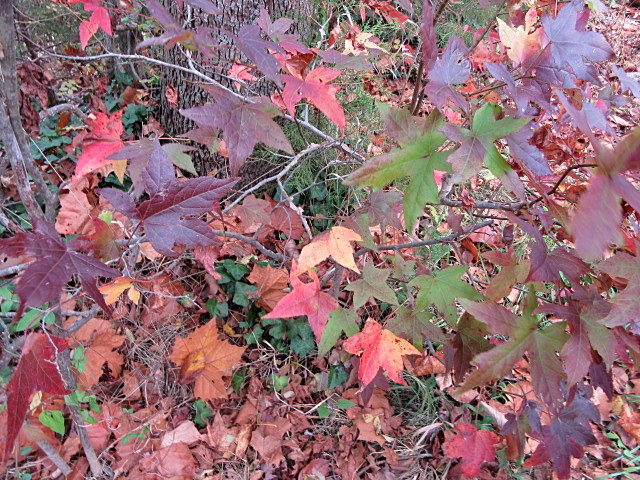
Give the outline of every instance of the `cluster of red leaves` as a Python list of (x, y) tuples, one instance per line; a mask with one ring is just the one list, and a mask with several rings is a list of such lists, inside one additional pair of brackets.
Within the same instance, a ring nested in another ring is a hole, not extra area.
[[(627, 445), (638, 442), (638, 418), (622, 394), (638, 394), (639, 382), (631, 376), (640, 359), (637, 237), (623, 221), (637, 218), (640, 200), (634, 173), (640, 169), (640, 130), (635, 130), (611, 148), (605, 102), (578, 87), (597, 82), (592, 63), (608, 59), (613, 52), (602, 36), (585, 29), (589, 11), (570, 3), (554, 15), (531, 9), (511, 26), (503, 22), (470, 53), (462, 39), (453, 36), (439, 56), (434, 44), (433, 7), (424, 1), (422, 30), (426, 94), (434, 110), (427, 118), (415, 118), (405, 109), (385, 112), (386, 132), (400, 147), (374, 158), (351, 176), (348, 182), (378, 188), (406, 175), (410, 179), (404, 197), (391, 190), (374, 193), (364, 208), (310, 239), (298, 206), (250, 195), (224, 213), (219, 203), (238, 179), (175, 178), (176, 150), (149, 139), (124, 143), (121, 112), (97, 111), (71, 145), (82, 150), (55, 226), (35, 221), (34, 231), (0, 240), (4, 254), (20, 259), (35, 258), (18, 280), (19, 318), (25, 309), (56, 301), (83, 310), (87, 305), (60, 295), (74, 275), (81, 279), (84, 292), (113, 318), (64, 319), (63, 327), (78, 331), (64, 339), (41, 333), (26, 333), (22, 354), (7, 388), (8, 410), (0, 414), (0, 426), (5, 423), (4, 460), (26, 458), (16, 447), (51, 442), (66, 461), (80, 454), (80, 440), (71, 433), (62, 444), (41, 425), (36, 415), (46, 402), (29, 409), (33, 393), (55, 396), (68, 393), (55, 359), (68, 347), (86, 349), (84, 365), (73, 372), (79, 389), (103, 394), (96, 424), (85, 424), (93, 449), (110, 452), (112, 469), (131, 479), (161, 476), (191, 478), (208, 466), (251, 456), (254, 477), (321, 478), (328, 476), (388, 478), (412, 467), (391, 445), (409, 433), (387, 399), (388, 379), (406, 386), (401, 372), (435, 376), (438, 388), (462, 404), (477, 402), (501, 429), (501, 435), (474, 426), (463, 406), (455, 405), (446, 418), (456, 424), (441, 437), (433, 427), (431, 467), (439, 471), (446, 459), (458, 461), (450, 473), (466, 478), (487, 477), (499, 471), (496, 448), (515, 461), (527, 454), (526, 467), (550, 461), (558, 478), (568, 478), (586, 451), (603, 460), (606, 443), (597, 424), (616, 420)], [(343, 51), (309, 49), (288, 33), (288, 20), (271, 21), (264, 10), (256, 25), (242, 27), (233, 44), (265, 78), (284, 88), (271, 98), (242, 96), (219, 86), (205, 87), (213, 103), (181, 111), (199, 126), (188, 137), (211, 147), (221, 133), (234, 176), (259, 142), (291, 154), (292, 147), (274, 117), (285, 110), (292, 118), (303, 99), (321, 111), (344, 133), (347, 124), (334, 82), (342, 70), (312, 65), (313, 59), (356, 71), (370, 69), (365, 52), (381, 49), (355, 26), (333, 29), (329, 42)], [(240, 324), (248, 311), (211, 319), (200, 306), (208, 300), (228, 301), (215, 266), (227, 258), (253, 265), (247, 280), (256, 286), (253, 301), (267, 311), (264, 320), (306, 316), (321, 353), (302, 374), (294, 362), (265, 366), (260, 349), (244, 349)], [(424, 203), (437, 203), (444, 171), (476, 192), (501, 185), (518, 197), (536, 190), (545, 209), (531, 203), (517, 216), (492, 206), (487, 211), (508, 218), (501, 233), (492, 225), (465, 236), (461, 214), (478, 206), (465, 186), (440, 230), (460, 241), (455, 265), (433, 271), (414, 252), (407, 233), (424, 214)], [(599, 166), (586, 185), (567, 168), (567, 153), (557, 147), (557, 123), (532, 130), (533, 103), (567, 118), (589, 139), (593, 152), (580, 152)], [(165, 7), (153, 0), (146, 4), (165, 32), (140, 46), (179, 44), (212, 58), (215, 48), (209, 32), (183, 30)], [(217, 409), (212, 420), (198, 430), (189, 411), (167, 392), (173, 382)], [(82, 48), (100, 28), (111, 35), (109, 12), (97, 2), (83, 2), (91, 17), (80, 26)], [(341, 408), (346, 417), (332, 433), (308, 435), (316, 408), (301, 412), (299, 405), (324, 405), (336, 421)], [(366, 0), (362, 4), (388, 21), (403, 25), (409, 19), (388, 1)], [(98, 189), (99, 175), (112, 170), (133, 181), (133, 195), (118, 189)], [(500, 82), (489, 103), (474, 107), (483, 73)], [(504, 404), (486, 397), (476, 388), (509, 377)], [(351, 368), (352, 376), (326, 395), (334, 367)], [(267, 372), (289, 380), (284, 388), (267, 385)], [(536, 76), (517, 78), (507, 66), (537, 70)], [(291, 258), (289, 271), (258, 262)], [(204, 0), (186, 2), (210, 14), (220, 13)], [(512, 246), (527, 237), (529, 255), (516, 255)], [(235, 66), (233, 78), (249, 82), (258, 78)], [(396, 254), (387, 258), (377, 249), (387, 243), (391, 236)], [(409, 300), (400, 306), (393, 286), (404, 285)], [(231, 386), (233, 369), (243, 367), (244, 384)], [(84, 476), (89, 464), (83, 459), (74, 463), (74, 476)], [(485, 184), (479, 173), (485, 166), (497, 180)], [(551, 291), (553, 300), (541, 304), (536, 291)], [(566, 244), (549, 250), (544, 234)], [(180, 257), (169, 269), (161, 267), (162, 257)], [(514, 159), (503, 157), (501, 139), (507, 144)], [(46, 461), (39, 473), (45, 478), (54, 467)], [(98, 277), (118, 278), (98, 288)], [(561, 190), (565, 176), (578, 184)], [(82, 234), (66, 244), (59, 235)], [(98, 259), (113, 260), (118, 269), (104, 266)], [(184, 280), (192, 275), (204, 280), (195, 285)], [(442, 149), (446, 139), (457, 144), (455, 149)], [(122, 256), (131, 254), (124, 277)], [(406, 103), (407, 84), (396, 103)], [(108, 223), (97, 215), (112, 209)], [(443, 344), (442, 354), (433, 351), (433, 343)], [(557, 79), (575, 87), (560, 89)], [(355, 253), (355, 242), (369, 249)], [(508, 104), (517, 113), (504, 115)], [(399, 2), (409, 14), (410, 2)]]

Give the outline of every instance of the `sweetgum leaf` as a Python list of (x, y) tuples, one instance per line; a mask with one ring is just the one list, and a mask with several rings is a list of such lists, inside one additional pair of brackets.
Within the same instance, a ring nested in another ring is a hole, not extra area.
[(598, 84), (598, 80), (592, 69), (587, 68), (584, 59), (599, 62), (609, 59), (613, 54), (613, 50), (602, 35), (598, 33), (577, 29), (578, 13), (575, 3), (569, 3), (564, 6), (554, 19), (549, 15), (543, 15), (542, 23), (546, 36), (551, 42), (551, 52), (554, 63), (560, 68), (570, 68), (578, 78)]
[(321, 290), (320, 283), (318, 278), (314, 271), (308, 271), (313, 282), (305, 284), (298, 279), (298, 269), (296, 264), (292, 269), (290, 275), (290, 280), (293, 290), (280, 300), (273, 310), (262, 318), (268, 319), (289, 318), (306, 315), (318, 342), (320, 342), (331, 311), (335, 310), (339, 308), (338, 302), (335, 298)]
[(640, 257), (630, 255), (623, 252), (619, 252), (598, 265), (598, 269), (610, 275), (619, 276), (628, 280), (627, 286), (613, 298), (611, 312), (603, 319), (602, 323), (609, 327), (629, 325), (634, 333), (640, 334)]
[(84, 291), (107, 312), (111, 311), (105, 303), (102, 295), (96, 287), (96, 281), (99, 276), (111, 278), (121, 275), (119, 271), (106, 266), (94, 258), (74, 251), (64, 242), (51, 224), (40, 220), (34, 220), (34, 231), (30, 233), (21, 233), (9, 239), (0, 239), (0, 245), (8, 255), (19, 255), (25, 252), (38, 259), (27, 268), (21, 277), (15, 293), (21, 298), (21, 304), (16, 314), (16, 318), (20, 317), (25, 307), (35, 307), (57, 300), (64, 285), (76, 274), (80, 277)]
[(380, 300), (388, 303), (394, 305), (398, 304), (395, 292), (386, 284), (387, 279), (391, 273), (391, 269), (376, 269), (372, 262), (368, 262), (365, 266), (361, 278), (353, 282), (343, 289), (354, 292), (353, 306), (355, 310), (361, 307), (368, 301), (370, 297), (374, 297)]
[(485, 324), (476, 320), (474, 317), (465, 311), (460, 318), (456, 326), (456, 332), (450, 344), (445, 344), (445, 349), (450, 349), (452, 353), (450, 360), (454, 373), (456, 381), (461, 383), (467, 371), (471, 366), (472, 359), (477, 355), (488, 350), (492, 347), (489, 341), (487, 340), (488, 332)]
[(347, 337), (353, 336), (360, 331), (358, 323), (359, 319), (358, 315), (354, 310), (350, 309), (338, 308), (340, 309), (331, 311), (320, 341), (318, 344), (318, 355), (322, 357), (334, 347), (341, 334), (344, 332)]
[(345, 120), (344, 110), (336, 98), (339, 87), (329, 83), (341, 74), (340, 70), (335, 70), (324, 67), (318, 67), (307, 73), (304, 80), (288, 75), (280, 75), (281, 81), (285, 83), (285, 87), (282, 93), (282, 98), (291, 116), (295, 118), (295, 105), (303, 98), (308, 99), (335, 124), (344, 132)]
[(281, 84), (277, 74), (280, 69), (280, 64), (274, 55), (269, 52), (269, 50), (285, 55), (284, 51), (280, 45), (271, 41), (265, 40), (260, 36), (260, 27), (257, 25), (243, 25), (238, 32), (238, 36), (235, 39), (235, 46), (253, 62), (256, 66), (268, 79), (274, 81), (279, 87)]
[(142, 173), (142, 179), (150, 198), (136, 207), (131, 197), (117, 189), (100, 189), (99, 193), (105, 197), (117, 210), (131, 218), (139, 221), (144, 227), (146, 236), (159, 253), (169, 256), (175, 256), (174, 246), (176, 243), (188, 246), (204, 246), (218, 244), (219, 241), (208, 225), (196, 217), (211, 211), (216, 203), (228, 192), (237, 181), (237, 178), (219, 179), (208, 177), (192, 178), (180, 183), (176, 181), (173, 166), (159, 142), (155, 140), (154, 149), (149, 162)]
[(456, 298), (463, 298), (479, 300), (483, 297), (469, 284), (459, 279), (467, 270), (466, 266), (460, 265), (458, 266), (452, 266), (436, 272), (432, 275), (422, 275), (418, 276), (411, 281), (409, 285), (414, 287), (417, 286), (421, 288), (416, 297), (416, 308), (419, 310), (425, 310), (433, 303), (443, 315), (449, 325), (455, 325), (457, 316), (457, 309), (454, 303)]
[(432, 68), (428, 73), (429, 82), (425, 88), (425, 93), (434, 104), (442, 111), (443, 107), (447, 105), (449, 101), (464, 111), (468, 111), (468, 103), (464, 97), (451, 86), (466, 82), (469, 76), (471, 62), (465, 57), (467, 53), (467, 48), (462, 39), (453, 34), (449, 39), (447, 45), (440, 58), (435, 61)]
[(116, 160), (122, 159), (123, 157), (114, 158), (110, 156), (124, 147), (124, 144), (120, 138), (123, 133), (122, 114), (122, 110), (110, 115), (99, 112), (95, 114), (95, 118), (88, 118), (88, 130), (87, 135), (83, 137), (83, 143), (82, 152), (78, 157), (73, 179), (74, 183), (84, 175)]
[(420, 32), (422, 44), (422, 59), (425, 71), (430, 71), (437, 59), (438, 50), (434, 20), (434, 11), (433, 6), (429, 0), (423, 0), (423, 20)]
[(364, 385), (368, 385), (374, 380), (380, 369), (384, 370), (392, 380), (403, 385), (407, 385), (400, 375), (404, 367), (402, 355), (419, 355), (420, 351), (406, 341), (398, 337), (390, 331), (382, 328), (380, 324), (372, 319), (368, 319), (362, 331), (348, 339), (344, 344), (344, 348), (347, 352), (357, 355), (362, 355), (358, 371), (358, 377)]
[(583, 447), (598, 442), (593, 434), (590, 422), (600, 423), (600, 415), (596, 407), (589, 399), (591, 395), (590, 388), (579, 389), (572, 403), (561, 410), (557, 415), (553, 417), (549, 425), (540, 425), (538, 429), (533, 429), (532, 436), (541, 442), (530, 458), (525, 462), (524, 466), (535, 466), (545, 462), (550, 459), (553, 461), (553, 469), (560, 480), (570, 478), (571, 471), (570, 458), (582, 458), (584, 451)]
[[(446, 125), (441, 130), (450, 139), (460, 142), (459, 148), (450, 155), (448, 159), (453, 168), (454, 173), (452, 178), (453, 182), (460, 183), (465, 181), (479, 172), (484, 162), (491, 172), (498, 177), (511, 188), (521, 188), (513, 185), (514, 180), (510, 175), (513, 171), (494, 145), (495, 141), (519, 130), (529, 123), (530, 118), (519, 118), (507, 117), (497, 120), (502, 110), (497, 105), (491, 102), (487, 102), (475, 113), (472, 124), (472, 128), (468, 129), (453, 125)], [(519, 182), (515, 176), (515, 181)]]
[(249, 155), (253, 152), (255, 145), (261, 142), (273, 148), (289, 153), (293, 153), (290, 143), (277, 123), (272, 119), (280, 113), (275, 106), (267, 99), (262, 97), (251, 97), (252, 103), (246, 102), (223, 89), (207, 85), (203, 87), (215, 101), (215, 103), (189, 109), (180, 110), (180, 113), (190, 119), (203, 128), (220, 128), (223, 132), (223, 137), (228, 147), (230, 170), (232, 175), (237, 175)]
[(37, 391), (55, 395), (64, 395), (72, 393), (66, 389), (56, 362), (56, 356), (67, 348), (69, 342), (65, 339), (39, 333), (29, 333), (26, 338), (18, 364), (6, 388), (7, 396), (7, 408), (10, 414), (7, 418), (7, 434), (5, 444), (4, 457), (5, 461), (10, 457), (15, 442), (29, 407), (30, 396)]
[(478, 303), (463, 299), (459, 301), (465, 310), (471, 314), (478, 320), (488, 325), (490, 332), (510, 337), (508, 341), (476, 356), (471, 362), (479, 368), (472, 372), (461, 387), (461, 391), (486, 384), (495, 379), (510, 374), (514, 364), (527, 352), (529, 356), (530, 369), (535, 392), (550, 405), (557, 405), (562, 397), (561, 384), (565, 377), (562, 365), (557, 353), (561, 351), (569, 337), (565, 332), (565, 322), (555, 323), (542, 329), (539, 328), (539, 323), (535, 316), (527, 309), (522, 316), (517, 316), (500, 305), (488, 302)]
[(477, 476), (480, 472), (481, 465), (485, 462), (490, 462), (496, 459), (495, 444), (499, 442), (500, 438), (495, 433), (485, 430), (478, 430), (474, 425), (464, 422), (459, 422), (455, 428), (457, 435), (447, 439), (443, 445), (444, 454), (448, 457), (461, 458), (461, 467), (463, 475), (467, 478), (472, 478)]
[(423, 347), (425, 338), (437, 343), (444, 343), (445, 337), (440, 327), (431, 322), (431, 315), (426, 311), (420, 311), (404, 307), (400, 307), (392, 318), (387, 323), (386, 327), (395, 334), (407, 339), (415, 346), (420, 349)]

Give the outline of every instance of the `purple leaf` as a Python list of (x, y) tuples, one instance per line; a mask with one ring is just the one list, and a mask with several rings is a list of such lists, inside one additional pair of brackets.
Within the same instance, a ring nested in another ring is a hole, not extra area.
[(119, 271), (106, 266), (96, 259), (68, 248), (51, 224), (37, 219), (34, 223), (34, 231), (30, 233), (21, 233), (10, 239), (0, 239), (0, 245), (1, 249), (11, 255), (22, 252), (26, 252), (37, 259), (23, 273), (15, 293), (20, 297), (21, 303), (15, 318), (19, 318), (26, 307), (36, 307), (49, 302), (57, 301), (64, 286), (75, 273), (81, 278), (84, 290), (104, 311), (111, 313), (110, 309), (106, 304), (102, 295), (94, 284), (99, 276), (111, 278), (120, 275)]
[(640, 80), (629, 75), (623, 68), (613, 65), (612, 68), (613, 73), (618, 77), (623, 91), (630, 90), (634, 97), (640, 98)]
[(202, 128), (221, 128), (229, 153), (229, 162), (232, 175), (237, 175), (247, 158), (253, 151), (255, 145), (261, 142), (271, 147), (289, 153), (293, 153), (291, 146), (278, 124), (271, 119), (280, 113), (277, 108), (267, 99), (260, 97), (252, 97), (253, 103), (249, 103), (221, 88), (210, 86), (203, 87), (211, 96), (216, 103), (179, 111), (181, 114), (194, 121)]
[(280, 64), (274, 55), (268, 52), (272, 50), (285, 56), (284, 50), (277, 44), (271, 41), (265, 40), (260, 36), (260, 27), (256, 25), (243, 25), (240, 29), (237, 37), (232, 35), (235, 40), (235, 44), (240, 51), (256, 65), (257, 69), (261, 71), (267, 79), (271, 80), (279, 86), (281, 85), (278, 75), (280, 68)]
[(533, 130), (530, 125), (523, 128), (507, 136), (507, 142), (511, 153), (516, 161), (521, 165), (525, 167), (534, 174), (540, 176), (553, 175), (547, 160), (543, 153), (534, 145), (528, 142), (533, 135)]
[(620, 229), (622, 218), (622, 209), (618, 196), (615, 191), (612, 180), (609, 176), (594, 174), (591, 178), (587, 189), (580, 197), (577, 209), (571, 221), (571, 232), (574, 237), (576, 250), (581, 257), (587, 260), (595, 260), (601, 258), (606, 248), (613, 244), (620, 244), (622, 240)]
[(436, 60), (433, 67), (428, 74), (429, 82), (425, 88), (425, 93), (440, 110), (451, 100), (457, 106), (465, 112), (468, 110), (468, 103), (464, 97), (451, 86), (463, 83), (468, 79), (471, 64), (469, 60), (465, 57), (467, 53), (467, 48), (463, 41), (458, 37), (454, 35), (449, 38), (448, 43), (440, 58)]
[(207, 177), (192, 178), (182, 182), (176, 182), (173, 167), (168, 156), (157, 140), (155, 142), (149, 163), (142, 173), (142, 179), (150, 198), (136, 207), (124, 192), (114, 189), (102, 189), (98, 192), (108, 199), (116, 209), (130, 217), (140, 221), (150, 242), (159, 253), (169, 256), (175, 256), (174, 245), (179, 244), (189, 246), (205, 246), (220, 243), (207, 224), (195, 217), (211, 211), (215, 205), (231, 188), (237, 182), (238, 178), (222, 179)]
[(425, 71), (430, 71), (437, 59), (438, 49), (434, 21), (434, 16), (433, 7), (430, 0), (423, 0), (423, 22), (421, 28), (422, 52), (422, 58)]
[(570, 68), (578, 78), (597, 84), (599, 83), (594, 69), (589, 69), (582, 59), (599, 62), (609, 59), (613, 54), (613, 50), (601, 34), (588, 31), (580, 31), (576, 29), (578, 18), (578, 10), (574, 4), (567, 4), (560, 11), (557, 17), (553, 18), (548, 15), (543, 16), (542, 23), (546, 35), (551, 42), (551, 52), (554, 63), (560, 68)]

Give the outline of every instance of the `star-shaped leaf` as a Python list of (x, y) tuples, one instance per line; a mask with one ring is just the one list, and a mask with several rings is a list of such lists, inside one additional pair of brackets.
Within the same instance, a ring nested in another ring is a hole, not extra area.
[(425, 339), (429, 339), (433, 342), (444, 343), (446, 339), (440, 327), (431, 322), (431, 316), (427, 311), (421, 310), (409, 309), (405, 307), (400, 307), (392, 318), (387, 323), (386, 327), (395, 334), (407, 339), (417, 348), (422, 349)]
[(159, 142), (155, 141), (150, 161), (142, 173), (142, 180), (150, 197), (137, 207), (129, 195), (118, 189), (100, 189), (99, 193), (105, 197), (116, 209), (130, 218), (137, 220), (144, 226), (146, 236), (159, 253), (169, 256), (175, 256), (174, 246), (176, 243), (188, 246), (206, 246), (220, 243), (207, 224), (196, 217), (213, 210), (214, 206), (237, 181), (237, 178), (220, 179), (208, 177), (192, 178), (180, 183), (176, 181), (173, 166)]
[[(517, 178), (513, 179), (512, 169), (494, 145), (495, 141), (519, 130), (529, 123), (529, 118), (519, 118), (507, 117), (497, 120), (502, 109), (492, 102), (487, 102), (474, 115), (471, 129), (467, 129), (454, 125), (445, 125), (441, 130), (450, 139), (460, 142), (460, 147), (449, 156), (448, 160), (453, 168), (452, 182), (462, 183), (479, 172), (484, 163), (494, 175), (501, 179), (511, 190), (522, 188)], [(513, 185), (514, 181), (519, 183)]]
[(370, 297), (374, 297), (384, 302), (394, 305), (398, 304), (395, 292), (390, 288), (386, 282), (392, 271), (391, 269), (377, 269), (371, 261), (365, 265), (362, 277), (345, 287), (345, 290), (354, 292), (353, 306), (355, 310), (361, 307), (368, 301)]
[(65, 243), (52, 225), (44, 221), (34, 220), (34, 231), (30, 233), (21, 233), (9, 239), (0, 239), (0, 246), (7, 255), (18, 256), (27, 253), (37, 259), (29, 266), (22, 275), (16, 291), (21, 300), (21, 304), (16, 314), (16, 318), (20, 317), (25, 307), (35, 307), (57, 300), (64, 285), (76, 274), (81, 278), (84, 291), (107, 312), (111, 312), (96, 285), (97, 278), (101, 276), (111, 278), (121, 275), (119, 271), (106, 266), (96, 259), (87, 255), (79, 253), (73, 250)]
[(260, 27), (257, 25), (243, 25), (238, 32), (238, 35), (235, 39), (235, 46), (252, 61), (261, 72), (270, 80), (274, 81), (276, 84), (281, 85), (278, 76), (278, 72), (280, 69), (280, 64), (276, 58), (269, 50), (285, 55), (284, 50), (276, 43), (269, 40), (264, 40), (260, 34)]
[(631, 330), (640, 335), (640, 257), (636, 256), (632, 256), (623, 252), (619, 252), (598, 265), (598, 269), (610, 275), (618, 276), (628, 280), (627, 286), (613, 298), (611, 311), (601, 323), (610, 327), (631, 324)]
[(405, 340), (398, 337), (389, 330), (383, 328), (379, 323), (372, 319), (368, 319), (363, 330), (359, 333), (351, 337), (344, 343), (344, 347), (347, 352), (357, 355), (362, 355), (358, 372), (358, 377), (364, 385), (370, 384), (382, 368), (392, 380), (403, 385), (407, 385), (400, 375), (404, 367), (402, 355), (417, 355), (421, 354), (415, 347)]
[[(88, 131), (85, 135), (77, 137), (82, 139), (82, 152), (78, 157), (73, 179), (74, 183), (84, 175), (100, 168), (105, 165), (112, 164), (115, 160), (107, 158), (124, 147), (124, 144), (120, 137), (124, 133), (122, 121), (122, 110), (110, 115), (99, 112), (95, 114), (95, 118), (89, 117), (88, 122)], [(74, 146), (77, 142), (78, 141), (74, 141)]]
[(304, 283), (299, 280), (298, 275), (300, 272), (295, 262), (291, 269), (290, 280), (293, 290), (280, 300), (273, 310), (262, 318), (291, 318), (301, 316), (306, 316), (318, 342), (320, 342), (331, 311), (338, 309), (338, 303), (335, 298), (321, 290), (320, 283), (318, 278), (314, 271), (308, 271), (309, 275), (312, 279), (312, 283)]
[(353, 257), (354, 251), (350, 243), (352, 241), (361, 241), (362, 239), (359, 234), (350, 229), (340, 226), (335, 226), (330, 230), (317, 235), (312, 241), (302, 249), (298, 262), (299, 273), (301, 274), (310, 269), (324, 260), (331, 256), (337, 263), (358, 273), (360, 272), (356, 265)]
[(340, 309), (331, 311), (325, 328), (318, 346), (318, 352), (319, 356), (324, 356), (334, 346), (341, 335), (344, 332), (347, 337), (357, 334), (360, 330), (358, 323), (359, 319), (357, 313), (351, 309), (338, 308)]
[(452, 266), (436, 272), (432, 275), (421, 275), (412, 280), (409, 285), (414, 287), (417, 286), (421, 288), (416, 297), (416, 308), (420, 310), (425, 310), (433, 303), (443, 315), (446, 321), (452, 326), (456, 324), (457, 314), (457, 309), (454, 303), (456, 298), (463, 298), (479, 300), (483, 297), (469, 284), (459, 279), (466, 272), (467, 267), (460, 265), (458, 266)]
[(185, 384), (195, 382), (194, 395), (205, 400), (210, 399), (227, 398), (226, 383), (222, 378), (231, 375), (231, 370), (241, 359), (244, 349), (219, 338), (219, 333), (215, 321), (211, 321), (204, 326), (199, 327), (186, 338), (177, 338), (171, 354), (168, 358), (177, 365), (181, 367), (180, 376), (181, 382)]
[(344, 132), (345, 122), (344, 110), (336, 98), (336, 93), (340, 88), (329, 83), (341, 74), (340, 70), (335, 70), (324, 67), (318, 67), (308, 73), (303, 80), (297, 78), (289, 75), (280, 75), (280, 79), (285, 83), (285, 87), (282, 93), (282, 98), (291, 116), (295, 117), (295, 105), (303, 98), (310, 100), (316, 108), (323, 112), (326, 116)]
[(291, 146), (279, 125), (272, 118), (280, 114), (278, 110), (268, 99), (261, 97), (251, 97), (251, 104), (221, 88), (210, 86), (202, 86), (215, 101), (215, 103), (180, 111), (181, 114), (192, 120), (202, 127), (213, 127), (221, 129), (229, 152), (229, 160), (231, 175), (237, 175), (249, 155), (253, 152), (255, 145), (261, 142), (273, 148), (289, 153), (293, 153)]
[(495, 433), (485, 430), (478, 430), (474, 425), (464, 422), (459, 422), (455, 428), (457, 434), (448, 438), (443, 445), (444, 454), (448, 457), (457, 458), (461, 458), (461, 467), (463, 475), (467, 478), (472, 478), (477, 476), (483, 463), (494, 461), (496, 457), (495, 444), (499, 442), (500, 438)]
[(564, 6), (554, 19), (549, 15), (543, 15), (542, 23), (546, 36), (551, 42), (551, 55), (554, 62), (559, 68), (570, 68), (578, 78), (599, 84), (594, 68), (588, 68), (583, 59), (599, 62), (609, 59), (613, 54), (613, 50), (602, 34), (587, 31), (582, 28), (577, 28), (578, 16), (578, 11), (574, 3), (569, 3)]
[(478, 369), (472, 372), (461, 387), (461, 391), (486, 384), (497, 378), (510, 374), (514, 364), (519, 361), (526, 352), (528, 353), (531, 374), (535, 392), (550, 405), (557, 405), (562, 397), (561, 383), (566, 377), (558, 355), (569, 337), (565, 332), (565, 322), (558, 322), (541, 329), (537, 318), (532, 314), (536, 299), (529, 297), (528, 301), (531, 305), (526, 306), (522, 316), (518, 316), (500, 305), (489, 302), (478, 303), (464, 299), (460, 301), (464, 309), (480, 321), (487, 324), (491, 332), (509, 337), (508, 341), (476, 356), (472, 362)]
[(471, 62), (466, 58), (467, 52), (467, 48), (463, 40), (453, 34), (449, 39), (447, 45), (440, 58), (437, 59), (428, 74), (429, 82), (425, 88), (425, 93), (430, 100), (442, 111), (443, 107), (447, 105), (449, 101), (464, 111), (468, 111), (468, 103), (461, 93), (456, 91), (452, 86), (464, 83), (468, 79), (471, 65)]

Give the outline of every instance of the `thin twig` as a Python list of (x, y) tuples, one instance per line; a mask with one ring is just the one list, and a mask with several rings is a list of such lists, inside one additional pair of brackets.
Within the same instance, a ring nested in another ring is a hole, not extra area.
[[(468, 234), (494, 223), (493, 220), (489, 220), (470, 226), (461, 232), (438, 238), (413, 242), (402, 244), (385, 245), (376, 247), (376, 251), (393, 250), (399, 250), (407, 248), (414, 248), (424, 246), (434, 245), (444, 243), (451, 243)], [(354, 256), (358, 257), (373, 250), (367, 248), (363, 248), (356, 252)]]
[(255, 240), (238, 233), (222, 231), (223, 230), (212, 229), (212, 232), (217, 235), (223, 237), (227, 237), (235, 239), (240, 240), (249, 244), (258, 250), (266, 256), (279, 262), (284, 263), (286, 262), (286, 257), (283, 255), (272, 251), (263, 246), (262, 244)]
[(56, 449), (46, 440), (43, 440), (36, 442), (39, 448), (45, 453), (49, 460), (51, 460), (64, 476), (70, 475), (72, 471), (71, 467), (67, 463), (60, 455)]

